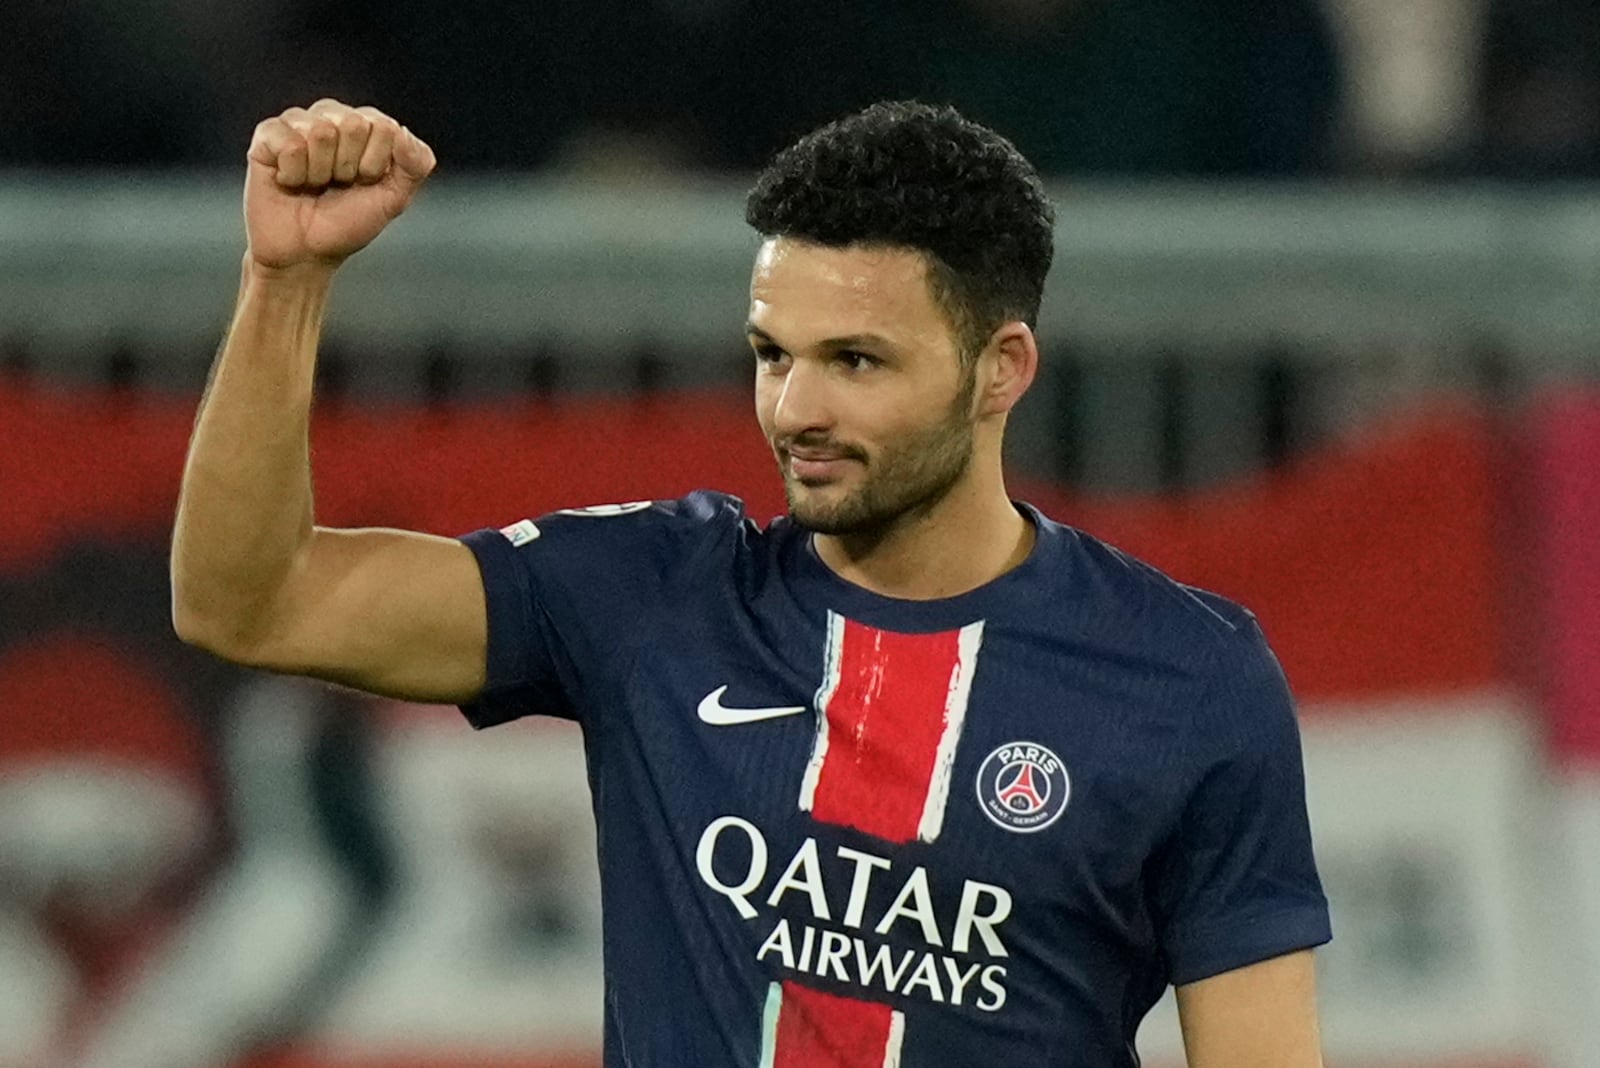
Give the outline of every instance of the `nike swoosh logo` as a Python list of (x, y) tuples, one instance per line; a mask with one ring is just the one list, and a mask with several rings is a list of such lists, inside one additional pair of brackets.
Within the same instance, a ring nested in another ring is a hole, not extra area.
[(731, 708), (723, 705), (720, 700), (728, 688), (725, 684), (705, 696), (698, 705), (698, 715), (701, 721), (711, 725), (720, 726), (735, 725), (789, 716), (807, 711), (807, 706), (783, 706), (748, 708), (735, 707)]

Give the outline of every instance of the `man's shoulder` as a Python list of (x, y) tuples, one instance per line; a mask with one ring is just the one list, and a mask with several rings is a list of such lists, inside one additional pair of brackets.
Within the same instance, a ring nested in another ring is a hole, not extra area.
[(1246, 607), (1222, 594), (1179, 580), (1157, 566), (1086, 531), (1047, 518), (1043, 521), (1055, 527), (1065, 546), (1055, 580), (1063, 584), (1064, 600), (1141, 640), (1168, 644), (1199, 654), (1228, 658), (1256, 645), (1261, 634), (1256, 616)]
[[(642, 574), (681, 574), (684, 565), (697, 560), (708, 566), (734, 552), (759, 544), (766, 534), (748, 516), (744, 502), (736, 496), (709, 490), (698, 490), (680, 497), (630, 500), (566, 508), (466, 535), (462, 539), (482, 556), (517, 561), (533, 571), (587, 574), (598, 567), (617, 577)], [(512, 555), (506, 556), (507, 541)]]
[(1061, 598), (1062, 604), (1076, 603), (1076, 633), (1094, 648), (1128, 666), (1169, 693), (1175, 680), (1181, 680), (1191, 698), (1182, 705), (1211, 735), (1206, 751), (1221, 747), (1247, 748), (1253, 735), (1269, 722), (1292, 723), (1293, 707), (1282, 668), (1253, 612), (1228, 597), (1178, 580), (1155, 565), (1083, 531), (1066, 527), (1069, 547), (1061, 571), (1063, 588), (1074, 596)]
[(724, 492), (708, 489), (699, 489), (677, 498), (658, 500), (653, 504), (665, 516), (683, 526), (693, 528), (740, 528), (755, 525), (742, 498)]
[(748, 527), (754, 529), (743, 501), (736, 496), (712, 490), (697, 490), (680, 497), (642, 499), (565, 508), (501, 528), (501, 532), (519, 546), (548, 536), (580, 538), (587, 541), (646, 540), (657, 538), (670, 541), (685, 540)]

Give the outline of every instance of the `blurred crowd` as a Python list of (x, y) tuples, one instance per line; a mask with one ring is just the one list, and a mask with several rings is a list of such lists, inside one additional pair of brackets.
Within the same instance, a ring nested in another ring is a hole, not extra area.
[(874, 99), (915, 97), (950, 102), (1007, 133), (1049, 174), (1126, 176), (1413, 175), (1417, 176), (1600, 177), (1600, 3), (1590, 0), (454, 0), (231, 0), (8, 0), (0, 5), (0, 36), (9, 46), (0, 71), (0, 166), (224, 166), (238, 159), (258, 118), (325, 95), (379, 104), (433, 142), (447, 167), (563, 168), (629, 175), (659, 170), (748, 171), (801, 131)]

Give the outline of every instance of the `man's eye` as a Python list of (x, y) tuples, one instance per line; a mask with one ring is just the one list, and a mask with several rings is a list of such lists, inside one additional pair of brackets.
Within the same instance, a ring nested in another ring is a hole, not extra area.
[(783, 359), (785, 355), (784, 351), (776, 345), (767, 344), (754, 345), (754, 352), (758, 361), (765, 363), (776, 363)]
[(860, 370), (879, 365), (880, 361), (872, 355), (854, 350), (841, 350), (837, 355), (837, 359), (844, 363), (850, 370)]

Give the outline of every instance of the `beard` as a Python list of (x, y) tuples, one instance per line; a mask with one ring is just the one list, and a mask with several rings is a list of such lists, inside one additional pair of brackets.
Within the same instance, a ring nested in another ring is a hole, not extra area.
[[(861, 462), (866, 474), (861, 484), (840, 499), (823, 500), (784, 470), (785, 491), (790, 517), (799, 525), (815, 533), (833, 536), (880, 536), (903, 521), (928, 514), (956, 486), (971, 464), (975, 431), (970, 411), (976, 380), (975, 369), (967, 375), (952, 405), (940, 421), (884, 447), (874, 458), (858, 447), (845, 447), (846, 454)], [(822, 439), (808, 439), (803, 433), (789, 444), (805, 446), (840, 446)]]

